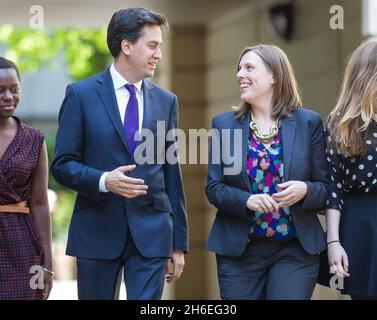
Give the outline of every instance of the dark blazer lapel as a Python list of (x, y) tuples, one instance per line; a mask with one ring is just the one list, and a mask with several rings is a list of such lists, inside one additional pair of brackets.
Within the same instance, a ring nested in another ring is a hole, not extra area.
[(129, 154), (130, 154), (127, 143), (125, 137), (124, 128), (120, 116), (116, 98), (115, 93), (113, 88), (113, 84), (109, 69), (105, 70), (97, 81), (99, 84), (97, 89), (100, 97), (105, 108), (124, 146)]
[(290, 174), (291, 161), (292, 159), (294, 142), (295, 138), (296, 128), (296, 121), (293, 113), (292, 116), (283, 120), (282, 123), (282, 133), (283, 153), (284, 173), (284, 177), (286, 181), (289, 180)]
[[(242, 131), (242, 168), (241, 173), (240, 173), (245, 184), (250, 192), (251, 192), (251, 184), (249, 176), (247, 170), (247, 153), (248, 143), (249, 133), (250, 117), (250, 113), (248, 112), (245, 116), (244, 118), (235, 120), (236, 121), (235, 125), (235, 129), (241, 129)], [(234, 151), (234, 147), (233, 145), (233, 149)]]

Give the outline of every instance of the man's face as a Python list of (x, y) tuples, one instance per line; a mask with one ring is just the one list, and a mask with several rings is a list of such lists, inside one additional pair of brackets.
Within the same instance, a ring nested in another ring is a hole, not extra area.
[(129, 48), (128, 63), (129, 61), (129, 70), (134, 78), (133, 80), (136, 82), (153, 76), (158, 62), (162, 56), (161, 52), (162, 36), (160, 27), (156, 25), (145, 25), (142, 30), (142, 34), (140, 38), (134, 43), (130, 43)]

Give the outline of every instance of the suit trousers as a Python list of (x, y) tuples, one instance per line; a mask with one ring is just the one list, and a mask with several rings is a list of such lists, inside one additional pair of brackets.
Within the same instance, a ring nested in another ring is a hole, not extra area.
[(77, 272), (78, 294), (79, 300), (114, 300), (119, 298), (119, 289), (121, 281), (121, 273), (123, 269), (127, 295), (127, 300), (160, 300), (162, 296), (165, 281), (166, 257), (149, 258), (142, 256), (136, 247), (129, 229), (127, 235), (127, 242), (124, 251), (120, 257), (114, 260), (100, 259), (92, 259), (77, 257)]
[(237, 257), (233, 257), (216, 255), (220, 290), (221, 299), (256, 300), (307, 300), (311, 298), (316, 282), (319, 269), (319, 254), (312, 255), (307, 253), (296, 238), (294, 239), (285, 241), (261, 239), (250, 241), (242, 255)]

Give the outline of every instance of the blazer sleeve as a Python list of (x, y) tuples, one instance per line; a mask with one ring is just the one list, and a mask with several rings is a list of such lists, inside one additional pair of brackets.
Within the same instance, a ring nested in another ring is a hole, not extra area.
[[(163, 166), (164, 171), (165, 185), (166, 191), (172, 206), (173, 216), (173, 250), (188, 252), (188, 228), (186, 204), (181, 170), (179, 160), (174, 164), (172, 164), (167, 161)], [(173, 132), (178, 126), (179, 110), (177, 98), (175, 95), (174, 97), (170, 113), (168, 128), (168, 132)], [(178, 151), (177, 140), (174, 141), (166, 141), (166, 151), (173, 148), (178, 155)]]
[(328, 187), (329, 189), (328, 180), (326, 154), (326, 142), (324, 129), (321, 117), (317, 114), (314, 119), (308, 122), (309, 128), (311, 132), (312, 155), (311, 164), (311, 179), (308, 181), (304, 181), (307, 185), (307, 193), (303, 200), (300, 201), (297, 205), (299, 209), (310, 210), (322, 210), (328, 197)]
[[(251, 211), (249, 211), (246, 205), (247, 201), (251, 194), (248, 192), (239, 188), (227, 184), (224, 174), (224, 169), (222, 157), (222, 151), (221, 128), (217, 123), (217, 119), (216, 117), (212, 120), (211, 131), (211, 136), (208, 169), (207, 184), (205, 189), (208, 201), (218, 209), (221, 214), (243, 218), (248, 218)], [(220, 151), (220, 157), (215, 156), (220, 159), (220, 161), (216, 161), (212, 153), (214, 149)], [(215, 144), (219, 144), (219, 145), (214, 148)]]
[(100, 201), (99, 182), (101, 176), (104, 172), (93, 168), (89, 167), (82, 163), (83, 157), (83, 152), (85, 143), (84, 128), (84, 119), (82, 107), (78, 96), (73, 85), (69, 85), (66, 90), (66, 94), (59, 113), (59, 127), (57, 133), (55, 149), (55, 158), (51, 167), (52, 174), (57, 182), (73, 190), (83, 194), (96, 202)]

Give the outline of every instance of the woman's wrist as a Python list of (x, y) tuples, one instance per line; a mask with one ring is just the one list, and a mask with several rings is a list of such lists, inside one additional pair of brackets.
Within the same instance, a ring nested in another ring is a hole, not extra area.
[(333, 243), (340, 243), (340, 241), (338, 240), (331, 240), (333, 241), (329, 241), (328, 240), (327, 245), (329, 245)]
[(43, 267), (42, 266), (43, 270), (53, 276), (55, 275), (55, 271), (54, 273), (53, 271), (49, 269), (44, 266)]

